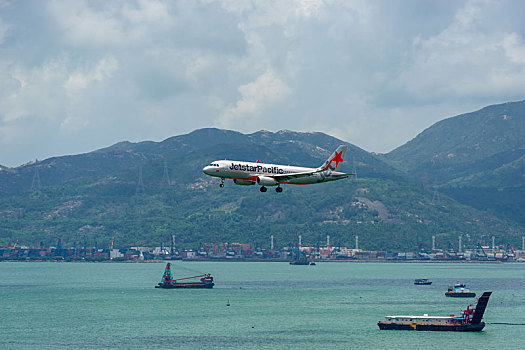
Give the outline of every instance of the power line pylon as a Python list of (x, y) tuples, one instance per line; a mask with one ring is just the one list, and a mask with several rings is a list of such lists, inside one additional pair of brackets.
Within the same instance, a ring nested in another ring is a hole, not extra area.
[(140, 164), (139, 169), (139, 177), (136, 190), (136, 195), (145, 195), (145, 190), (143, 182), (142, 171), (142, 167)]
[(357, 172), (355, 164), (355, 155), (353, 158), (353, 169), (354, 179), (357, 183), (358, 178), (357, 176)]
[(167, 165), (167, 161), (165, 159), (164, 164), (164, 170), (163, 177), (161, 182), (164, 184), (167, 184), (167, 186), (171, 186), (170, 178), (169, 177), (169, 173)]
[(440, 195), (438, 191), (436, 190), (435, 189), (433, 195), (432, 200), (432, 204), (439, 204), (440, 200)]
[(32, 182), (31, 189), (33, 191), (40, 191), (41, 189), (41, 184), (39, 174), (38, 165), (37, 167), (38, 160), (36, 160), (35, 163), (35, 170)]

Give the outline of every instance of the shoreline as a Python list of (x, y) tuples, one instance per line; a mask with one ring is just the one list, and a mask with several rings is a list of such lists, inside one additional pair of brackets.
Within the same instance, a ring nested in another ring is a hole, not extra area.
[[(16, 262), (27, 263), (36, 262), (69, 263), (152, 263), (175, 262), (179, 261), (182, 262), (276, 262), (274, 263), (281, 262), (287, 263), (291, 261), (288, 260), (276, 259), (176, 259), (172, 260), (168, 259), (164, 260), (97, 260), (91, 260), (73, 259), (69, 260), (65, 259), (61, 260), (45, 259), (29, 259), (25, 260), (19, 259), (1, 259), (0, 263), (5, 262)], [(447, 264), (490, 264), (513, 263), (521, 263), (521, 261), (492, 261), (470, 260), (396, 260), (374, 259), (341, 259), (337, 260), (316, 260), (312, 262), (319, 263), (414, 263)]]

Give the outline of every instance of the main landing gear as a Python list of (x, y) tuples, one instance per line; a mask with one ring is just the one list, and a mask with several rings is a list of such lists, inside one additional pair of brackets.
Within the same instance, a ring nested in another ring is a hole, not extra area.
[(225, 179), (223, 178), (221, 178), (221, 182), (219, 186), (221, 188), (225, 187), (224, 186), (224, 183)]
[[(276, 188), (276, 192), (279, 193), (281, 193), (283, 190), (283, 188), (279, 186)], [(267, 190), (268, 189), (264, 186), (261, 186), (260, 189), (261, 192), (266, 192)]]

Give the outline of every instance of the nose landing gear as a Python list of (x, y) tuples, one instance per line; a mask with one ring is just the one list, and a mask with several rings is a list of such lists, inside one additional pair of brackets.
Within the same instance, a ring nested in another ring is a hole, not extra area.
[(225, 179), (223, 178), (221, 178), (221, 182), (219, 186), (221, 188), (225, 187), (224, 186), (224, 183)]

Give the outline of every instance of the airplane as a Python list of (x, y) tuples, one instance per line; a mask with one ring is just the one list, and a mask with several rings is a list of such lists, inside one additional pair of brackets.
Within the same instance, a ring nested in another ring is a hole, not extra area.
[(259, 184), (261, 193), (267, 191), (266, 186), (277, 186), (275, 191), (279, 193), (283, 191), (281, 184), (306, 185), (338, 180), (355, 174), (350, 174), (339, 172), (347, 147), (346, 145), (340, 145), (324, 163), (319, 168), (313, 168), (259, 163), (259, 161), (255, 162), (236, 161), (228, 160), (217, 160), (208, 165), (203, 168), (203, 172), (207, 175), (221, 178), (221, 182), (219, 186), (223, 189), (225, 179), (232, 179), (235, 184), (240, 185), (252, 185)]

